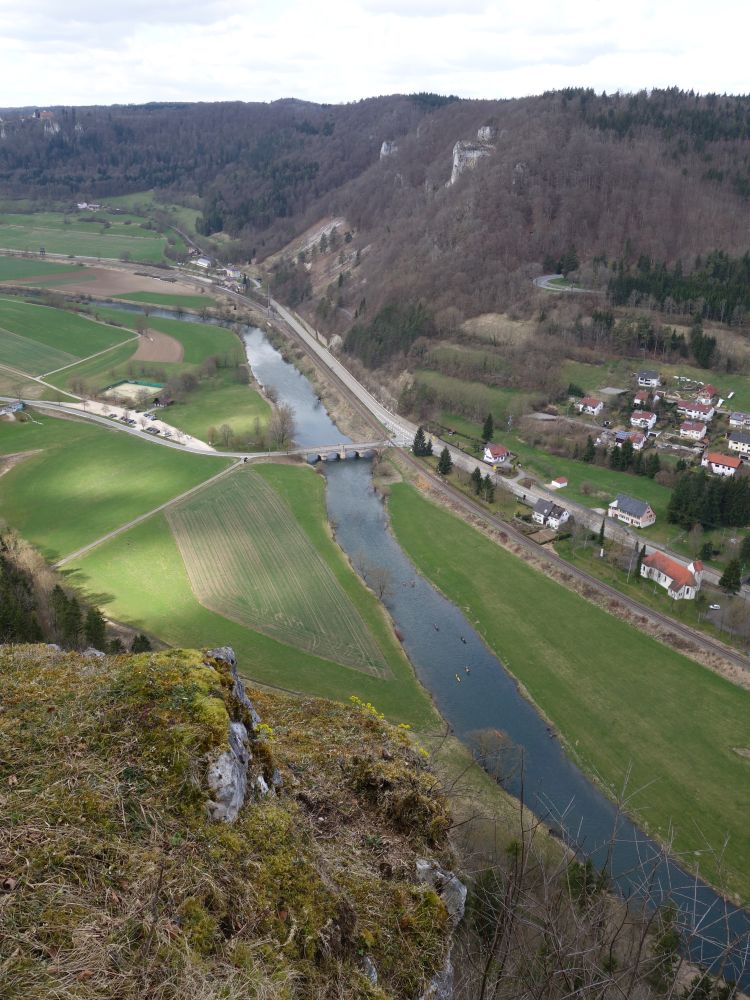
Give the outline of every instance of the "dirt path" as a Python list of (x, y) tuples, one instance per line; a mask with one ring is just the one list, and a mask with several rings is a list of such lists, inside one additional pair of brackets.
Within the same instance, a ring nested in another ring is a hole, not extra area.
[(3, 456), (0, 460), (0, 477), (2, 477), (23, 460), (41, 452), (44, 449), (33, 449), (27, 451), (15, 453)]
[(238, 460), (229, 467), (212, 477), (155, 508), (135, 518), (66, 556), (53, 565), (55, 569), (59, 569), (70, 562), (86, 554), (93, 549), (168, 508), (216, 481), (232, 473), (243, 464), (242, 460)]
[(148, 328), (140, 337), (138, 347), (131, 360), (136, 361), (144, 361), (162, 363), (174, 363), (183, 361), (184, 351), (183, 345), (176, 339), (170, 335)]

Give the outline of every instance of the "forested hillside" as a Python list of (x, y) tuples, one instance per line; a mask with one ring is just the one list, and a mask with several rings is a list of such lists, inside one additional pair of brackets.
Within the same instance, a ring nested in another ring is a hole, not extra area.
[[(0, 181), (9, 195), (44, 200), (108, 196), (154, 188), (176, 198), (201, 198), (200, 229), (221, 256), (267, 263), (276, 292), (331, 333), (363, 328), (349, 343), (367, 364), (379, 363), (385, 327), (393, 326), (394, 314), (386, 315), (373, 335), (369, 325), (383, 307), (398, 306), (409, 330), (398, 327), (394, 339), (408, 345), (433, 327), (454, 326), (467, 316), (507, 309), (528, 298), (532, 277), (543, 271), (578, 268), (585, 284), (610, 293), (613, 304), (658, 306), (668, 312), (701, 312), (705, 318), (740, 323), (747, 307), (745, 284), (750, 216), (750, 99), (667, 90), (629, 95), (598, 95), (589, 90), (566, 90), (518, 100), (476, 101), (426, 94), (377, 98), (331, 107), (287, 99), (269, 104), (160, 104), (49, 110), (46, 119), (2, 110)], [(344, 220), (327, 245), (293, 243), (305, 231), (334, 219)], [(424, 303), (430, 316), (408, 312)]]

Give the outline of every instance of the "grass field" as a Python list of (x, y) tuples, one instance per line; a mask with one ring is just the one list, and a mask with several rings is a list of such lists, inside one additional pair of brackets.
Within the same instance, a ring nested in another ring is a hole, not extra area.
[(73, 278), (82, 277), (84, 269), (76, 265), (57, 264), (41, 260), (37, 257), (32, 259), (5, 256), (0, 254), (0, 282), (46, 276), (52, 278), (66, 276)]
[(207, 440), (209, 428), (219, 429), (223, 425), (230, 426), (236, 437), (254, 439), (265, 431), (272, 412), (270, 405), (259, 391), (247, 385), (232, 380), (233, 371), (223, 369), (218, 371), (215, 377), (202, 383), (181, 402), (173, 404), (169, 409), (168, 422), (200, 440)]
[(415, 378), (418, 383), (433, 390), (436, 397), (436, 403), (441, 409), (454, 412), (466, 406), (472, 407), (475, 412), (485, 414), (491, 411), (499, 420), (507, 413), (519, 414), (528, 408), (530, 402), (533, 397), (533, 393), (525, 393), (515, 389), (489, 386), (469, 380), (451, 377), (435, 371), (420, 369), (415, 372)]
[(0, 517), (16, 528), (52, 561), (62, 557), (216, 474), (228, 464), (227, 460), (190, 454), (160, 447), (131, 435), (111, 431), (79, 421), (56, 418), (41, 412), (35, 415), (40, 424), (0, 423), (0, 455), (36, 449), (43, 450), (17, 465), (3, 477), (0, 495)]
[(392, 720), (411, 722), (417, 728), (439, 730), (439, 720), (426, 694), (418, 684), (378, 600), (361, 583), (338, 546), (332, 541), (327, 527), (323, 479), (308, 468), (264, 465), (257, 470), (292, 509), (299, 525), (324, 560), (372, 634), (388, 663), (389, 677), (379, 677), (326, 660), (246, 628), (203, 607), (194, 596), (180, 552), (163, 515), (157, 515), (97, 549), (75, 564), (73, 580), (101, 599), (107, 613), (143, 629), (175, 645), (203, 647), (228, 643), (234, 647), (243, 671), (255, 681), (343, 701), (353, 694), (372, 702)]
[(732, 891), (747, 900), (750, 893), (750, 837), (747, 826), (750, 763), (733, 749), (750, 747), (750, 695), (580, 598), (500, 548), (449, 513), (431, 504), (405, 483), (391, 487), (390, 510), (395, 535), (422, 572), (475, 620), (491, 648), (512, 661), (513, 671), (542, 711), (552, 720), (585, 769), (599, 776), (607, 787), (621, 788), (630, 766), (629, 789), (638, 789), (629, 808), (650, 833), (666, 837), (671, 822), (675, 828), (675, 851), (699, 866), (708, 879), (719, 879), (718, 865), (707, 847), (720, 851), (728, 834), (723, 877)]
[(383, 656), (359, 615), (323, 559), (296, 521), (291, 509), (265, 479), (253, 470), (244, 469), (191, 497), (168, 511), (167, 517), (180, 549), (194, 593), (202, 605), (251, 629), (335, 662), (381, 675), (387, 669)]
[(163, 261), (166, 238), (160, 232), (140, 227), (144, 220), (137, 216), (99, 214), (109, 225), (94, 221), (88, 213), (82, 216), (50, 212), (24, 214), (0, 213), (0, 247), (37, 253), (42, 246), (49, 253), (67, 254), (155, 262)]
[(22, 300), (0, 298), (0, 362), (37, 376), (73, 363), (79, 359), (113, 346), (127, 339), (129, 334), (72, 312), (29, 303)]
[(215, 305), (215, 299), (208, 295), (186, 295), (150, 292), (135, 292), (117, 296), (117, 298), (132, 302), (161, 306), (166, 308), (173, 307), (181, 307), (197, 310)]

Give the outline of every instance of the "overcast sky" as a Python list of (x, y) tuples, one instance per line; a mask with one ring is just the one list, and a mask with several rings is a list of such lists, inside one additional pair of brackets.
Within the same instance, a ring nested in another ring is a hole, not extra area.
[(343, 102), (374, 95), (425, 90), (484, 98), (520, 96), (571, 85), (583, 85), (610, 92), (673, 85), (699, 91), (742, 93), (750, 90), (747, 50), (750, 9), (749, 0), (620, 0), (583, 0), (565, 5), (547, 0), (342, 0), (4, 0), (0, 0), (0, 106), (127, 103), (154, 100), (269, 100), (292, 96), (316, 101)]

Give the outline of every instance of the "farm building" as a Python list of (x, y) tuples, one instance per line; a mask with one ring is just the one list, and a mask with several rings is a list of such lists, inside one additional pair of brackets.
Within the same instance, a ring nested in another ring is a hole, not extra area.
[(713, 474), (721, 476), (733, 476), (742, 465), (741, 459), (736, 456), (732, 456), (717, 452), (705, 452), (701, 461), (701, 466), (710, 470)]
[(700, 420), (709, 423), (715, 414), (714, 406), (690, 400), (678, 400), (676, 406), (678, 412), (691, 420)]
[(603, 401), (595, 397), (588, 396), (582, 398), (575, 404), (578, 412), (596, 416), (600, 414), (604, 407)]
[(509, 461), (511, 453), (508, 449), (501, 445), (493, 445), (487, 444), (484, 451), (483, 460), (491, 464), (494, 464)]
[(750, 433), (738, 432), (729, 433), (728, 440), (729, 450), (736, 452), (742, 455), (746, 455), (750, 454)]
[(706, 424), (700, 421), (685, 421), (680, 426), (679, 431), (681, 437), (685, 437), (694, 440), (701, 440), (705, 437), (706, 431)]
[(568, 483), (568, 478), (560, 476), (552, 480), (550, 486), (555, 489), (561, 489), (567, 487)]
[(703, 564), (697, 560), (691, 562), (686, 566), (661, 552), (655, 552), (641, 560), (641, 576), (653, 580), (667, 590), (669, 596), (676, 600), (687, 599), (694, 599), (701, 585), (703, 572)]
[(615, 518), (627, 524), (642, 528), (647, 527), (655, 522), (656, 517), (650, 505), (646, 502), (629, 496), (625, 494), (618, 494), (616, 498), (609, 504), (607, 513), (609, 517)]
[(552, 501), (541, 497), (536, 503), (533, 509), (532, 518), (535, 522), (543, 526), (556, 530), (569, 519), (569, 512)]
[(638, 372), (638, 384), (640, 387), (653, 388), (659, 387), (661, 383), (661, 379), (659, 373), (653, 370), (643, 370)]
[(208, 269), (212, 266), (209, 258), (201, 256), (194, 259), (193, 263), (200, 267), (204, 269)]
[(640, 429), (649, 430), (653, 429), (657, 419), (656, 414), (649, 411), (635, 410), (632, 414), (630, 420), (631, 425)]

